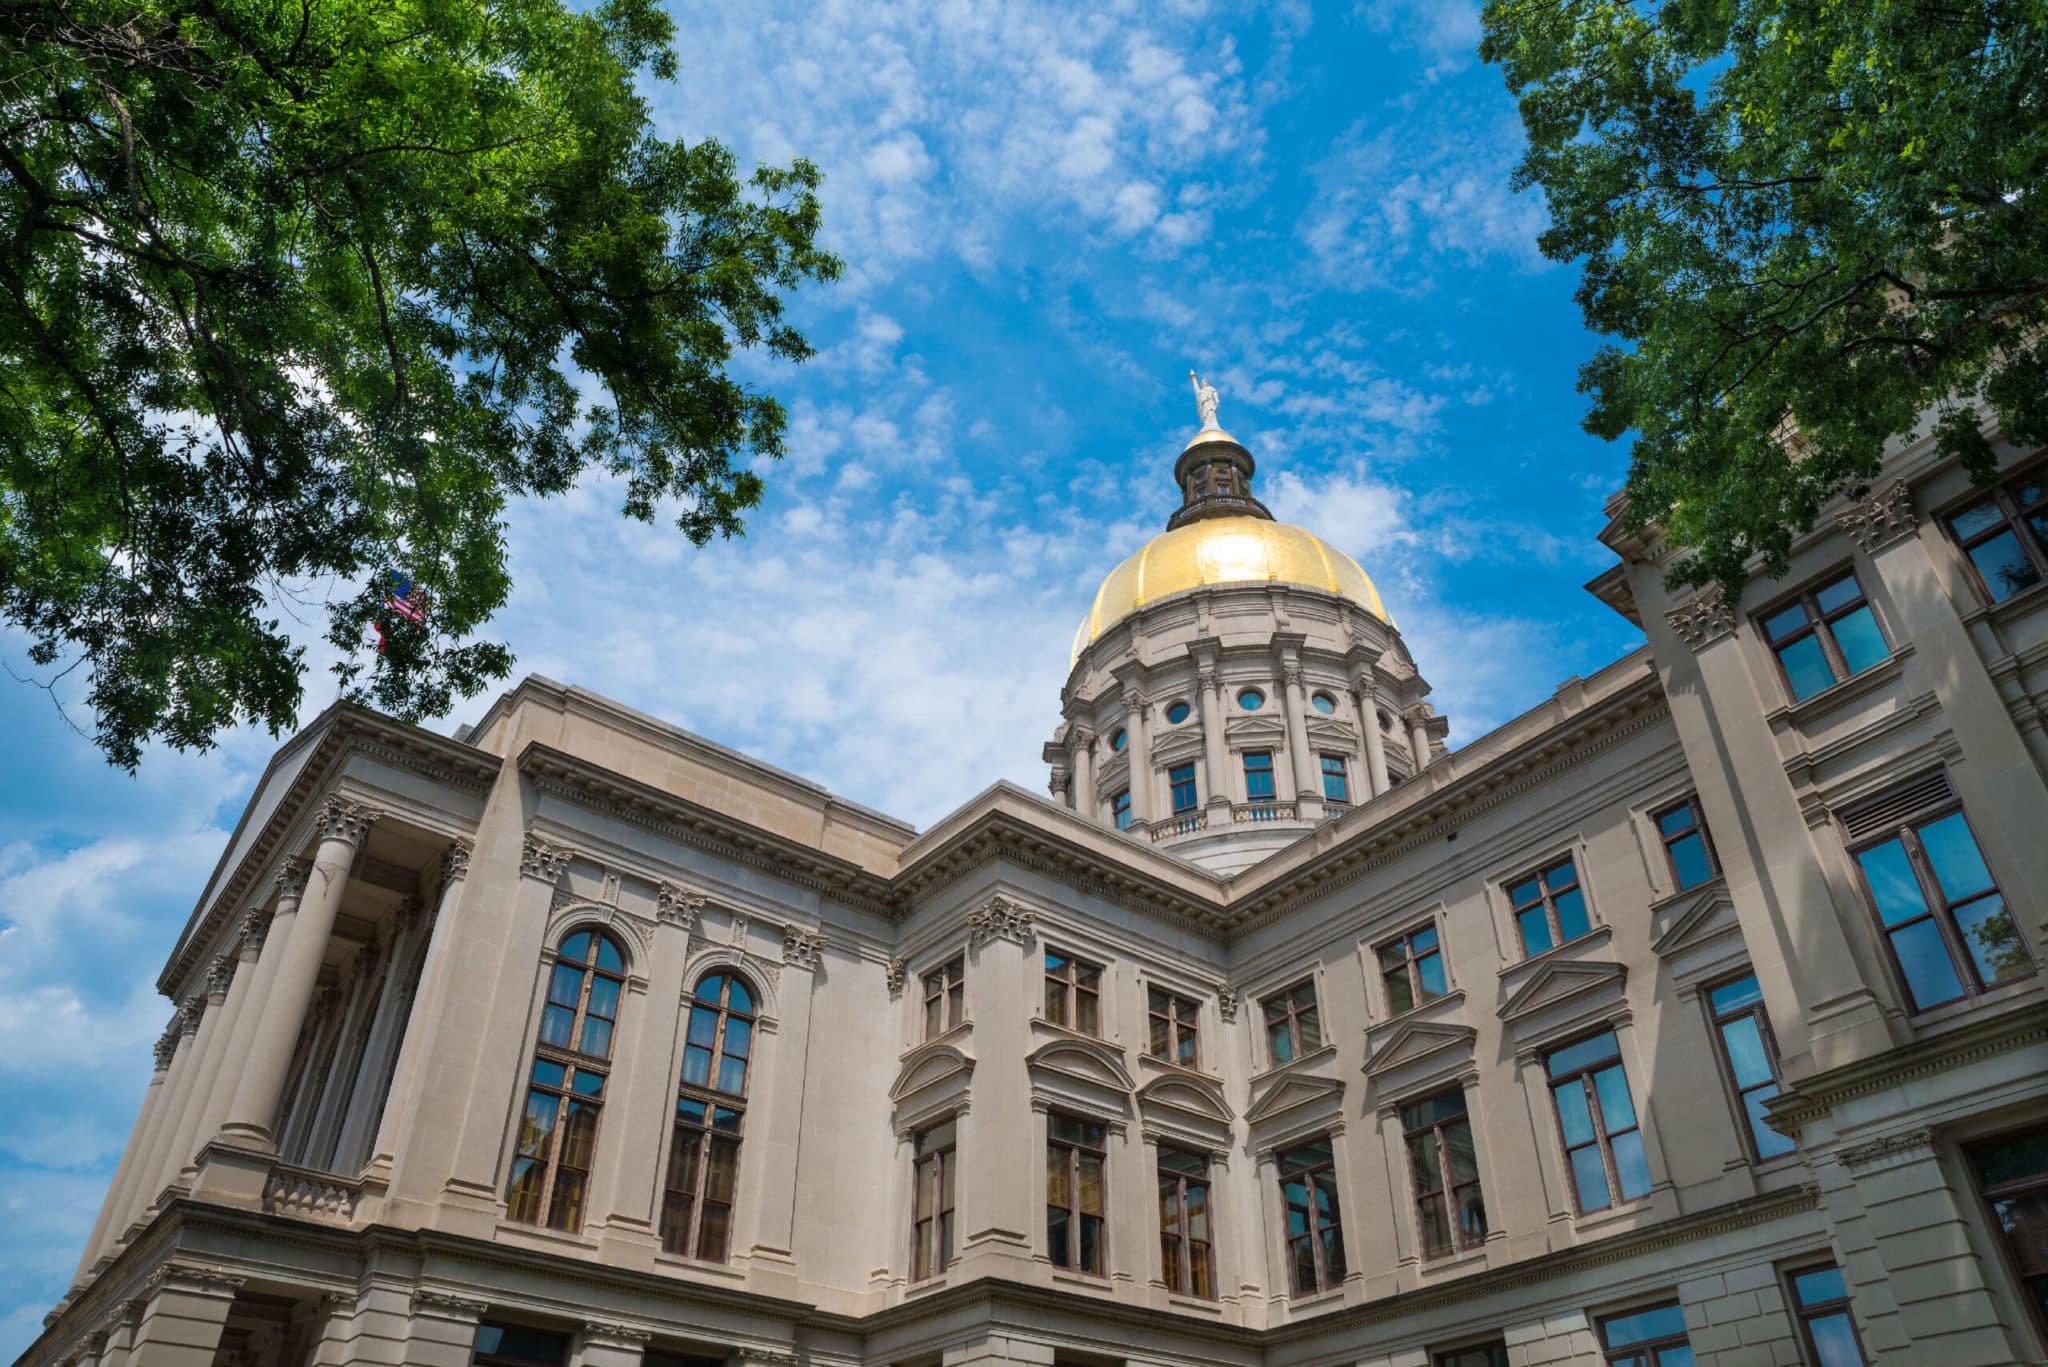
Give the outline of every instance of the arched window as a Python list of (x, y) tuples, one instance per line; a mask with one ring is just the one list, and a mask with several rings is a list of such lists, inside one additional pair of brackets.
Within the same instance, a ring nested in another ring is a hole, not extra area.
[(728, 1256), (736, 1176), (757, 1007), (753, 989), (742, 977), (723, 972), (710, 974), (698, 983), (689, 1010), (672, 1144), (666, 1174), (661, 1223), (662, 1245), (667, 1252), (721, 1262)]
[(572, 1231), (580, 1228), (624, 974), (623, 956), (614, 941), (597, 931), (581, 930), (563, 938), (550, 975), (507, 1194), (509, 1219)]

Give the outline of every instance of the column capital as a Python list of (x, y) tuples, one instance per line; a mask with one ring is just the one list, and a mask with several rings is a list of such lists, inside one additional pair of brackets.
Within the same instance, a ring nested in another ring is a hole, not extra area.
[(1198, 688), (1212, 692), (1219, 690), (1221, 686), (1220, 671), (1211, 665), (1204, 665), (1198, 669), (1197, 674)]
[(1233, 987), (1226, 985), (1219, 988), (1217, 992), (1219, 1014), (1224, 1024), (1235, 1024), (1239, 1013), (1240, 998)]
[(179, 1037), (179, 1033), (174, 1019), (174, 1023), (163, 1032), (153, 1046), (153, 1051), (156, 1072), (168, 1071)]
[(1305, 677), (1302, 665), (1297, 661), (1290, 658), (1282, 664), (1282, 677), (1284, 686), (1291, 688), (1303, 686)]
[(1075, 722), (1069, 724), (1068, 739), (1071, 745), (1080, 748), (1091, 747), (1096, 738), (1096, 733), (1092, 727), (1084, 723)]
[(315, 818), (315, 828), (322, 839), (337, 839), (359, 848), (367, 836), (369, 830), (384, 814), (380, 811), (363, 804), (335, 795), (325, 801)]
[(1009, 939), (1028, 949), (1035, 937), (1034, 925), (1036, 913), (1007, 897), (997, 894), (969, 915), (970, 947), (976, 949), (998, 938)]
[(892, 1001), (900, 998), (905, 985), (908, 963), (905, 957), (892, 957), (886, 964), (886, 980), (888, 993)]
[(206, 993), (209, 1004), (219, 1004), (225, 1000), (239, 963), (239, 955), (231, 953), (223, 953), (215, 958), (208, 968)]
[(786, 926), (784, 930), (783, 949), (785, 963), (793, 967), (815, 970), (822, 952), (829, 944), (829, 938), (821, 932), (810, 932), (794, 926)]
[(623, 1324), (588, 1319), (581, 1327), (584, 1344), (643, 1351), (653, 1336), (650, 1330)]
[(196, 1034), (205, 1011), (205, 997), (199, 994), (191, 994), (178, 1003), (176, 1023), (180, 1035), (188, 1036)]
[(281, 862), (274, 876), (274, 888), (281, 899), (297, 900), (303, 896), (311, 865), (300, 856), (289, 856)]
[(686, 932), (690, 931), (708, 899), (701, 894), (663, 882), (657, 889), (657, 919), (660, 923), (678, 926)]
[(488, 1308), (487, 1302), (433, 1289), (422, 1288), (414, 1291), (409, 1305), (413, 1316), (429, 1315), (438, 1318), (476, 1322)]
[(473, 842), (466, 838), (458, 837), (450, 842), (442, 857), (440, 868), (441, 881), (444, 886), (467, 877), (474, 849)]
[(574, 855), (572, 850), (550, 844), (529, 831), (524, 837), (521, 856), (521, 874), (552, 884), (558, 883)]
[(1895, 542), (1912, 536), (1918, 529), (1918, 520), (1908, 488), (1902, 479), (1893, 481), (1853, 501), (1837, 515), (1837, 526), (1851, 534), (1867, 555)]
[(1711, 585), (1684, 603), (1664, 613), (1666, 621), (1689, 647), (1697, 652), (1709, 644), (1733, 632), (1735, 628), (1735, 613), (1720, 585)]
[(271, 913), (260, 907), (252, 907), (246, 910), (238, 927), (236, 938), (239, 950), (244, 955), (254, 957), (261, 953), (271, 922)]

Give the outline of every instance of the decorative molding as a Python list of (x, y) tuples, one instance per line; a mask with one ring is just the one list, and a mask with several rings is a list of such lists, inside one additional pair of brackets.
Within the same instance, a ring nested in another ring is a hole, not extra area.
[(175, 1263), (166, 1263), (152, 1271), (143, 1283), (143, 1296), (152, 1297), (167, 1289), (231, 1296), (245, 1284), (246, 1279), (211, 1268)]
[(239, 960), (237, 954), (223, 953), (215, 958), (209, 966), (206, 977), (206, 994), (210, 1004), (224, 1002), (232, 983)]
[(195, 994), (185, 998), (178, 1003), (176, 1020), (178, 1029), (181, 1035), (190, 1036), (197, 1032), (205, 1011), (205, 998), (201, 995)]
[(660, 923), (678, 926), (686, 932), (692, 930), (699, 915), (707, 903), (707, 898), (701, 894), (664, 882), (657, 887), (657, 919)]
[(1920, 1128), (1878, 1138), (1844, 1148), (1837, 1152), (1836, 1157), (1841, 1164), (1860, 1175), (1863, 1171), (1880, 1164), (1891, 1166), (1893, 1162), (1932, 1155), (1936, 1137), (1931, 1129)]
[(552, 845), (528, 831), (523, 840), (520, 866), (522, 875), (535, 878), (552, 885), (558, 884), (575, 853), (564, 847)]
[(887, 963), (885, 970), (888, 993), (891, 1000), (899, 1000), (904, 989), (907, 973), (907, 959), (902, 957), (892, 957)]
[(153, 1052), (156, 1071), (163, 1072), (169, 1068), (180, 1034), (173, 1023), (173, 1027), (165, 1029), (153, 1046)]
[(379, 810), (335, 795), (325, 801), (313, 819), (314, 830), (322, 840), (335, 839), (344, 841), (354, 848), (360, 848), (372, 827), (384, 814)]
[(1790, 1086), (1767, 1105), (1767, 1118), (1780, 1132), (1793, 1133), (1810, 1120), (1831, 1112), (1838, 1104), (1868, 1095), (1906, 1086), (1914, 1079), (1952, 1070), (1975, 1061), (2019, 1049), (2037, 1049), (2048, 1043), (2048, 1003), (2036, 1003), (1970, 1023), (1968, 1027), (1922, 1040), (1806, 1078)]
[(1735, 615), (1723, 589), (1718, 584), (1709, 586), (1694, 597), (1665, 614), (1666, 621), (1695, 653), (1721, 637), (1732, 633), (1735, 628)]
[(296, 900), (302, 897), (311, 868), (309, 862), (298, 856), (289, 856), (281, 862), (274, 876), (274, 888), (279, 898)]
[(793, 1353), (769, 1349), (742, 1349), (738, 1350), (735, 1362), (737, 1367), (800, 1367), (800, 1359)]
[(1218, 988), (1217, 995), (1219, 1014), (1224, 1024), (1235, 1024), (1238, 1018), (1240, 999), (1235, 989), (1227, 984)]
[(261, 954), (271, 922), (271, 913), (261, 908), (251, 908), (246, 911), (238, 928), (237, 939), (242, 952), (257, 955)]
[(422, 1288), (414, 1290), (409, 1307), (414, 1315), (431, 1314), (446, 1318), (478, 1320), (489, 1307), (487, 1302), (436, 1290)]
[(1861, 550), (1868, 554), (1914, 534), (1919, 528), (1909, 489), (1903, 481), (1895, 480), (1861, 498), (1852, 500), (1836, 517), (1837, 525), (1843, 530), (1852, 534)]
[(783, 954), (785, 963), (793, 968), (816, 969), (820, 956), (829, 943), (828, 937), (820, 932), (809, 932), (793, 926), (784, 927)]
[(999, 938), (1009, 939), (1027, 949), (1034, 942), (1036, 913), (1005, 896), (999, 894), (992, 897), (968, 916), (970, 948), (978, 950), (982, 945)]
[(1197, 676), (1199, 689), (1213, 693), (1221, 687), (1220, 672), (1212, 667), (1204, 667), (1198, 670)]
[(473, 842), (466, 838), (458, 837), (450, 842), (441, 859), (440, 876), (443, 887), (467, 877), (474, 848)]
[(1284, 687), (1296, 687), (1303, 686), (1305, 677), (1303, 668), (1299, 663), (1289, 662), (1282, 667), (1282, 678)]
[(588, 1319), (582, 1326), (583, 1343), (633, 1350), (643, 1350), (653, 1336), (650, 1330), (622, 1324)]

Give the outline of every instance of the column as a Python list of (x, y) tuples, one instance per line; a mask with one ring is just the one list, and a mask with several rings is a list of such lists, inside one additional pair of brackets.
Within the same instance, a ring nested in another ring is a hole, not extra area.
[(216, 1087), (222, 1085), (220, 1063), (235, 1037), (238, 1014), (246, 999), (248, 974), (238, 971), (245, 959), (238, 931), (236, 944), (214, 960), (208, 971), (207, 1008), (196, 1045), (199, 1051), (192, 1104), (185, 1108), (168, 1153), (167, 1181), (181, 1179), (189, 1187), (197, 1146), (201, 1142), (204, 1117), (213, 1100)]
[(370, 1166), (388, 1171), (394, 1162), (399, 1138), (411, 1112), (425, 1040), (438, 1020), (455, 950), (452, 920), (459, 893), (467, 875), (473, 847), (469, 840), (457, 838), (444, 853), (441, 864), (440, 883), (432, 917), (422, 929), (427, 938), (426, 954), (404, 1018), (405, 1024), (384, 1107), (371, 1148)]
[(978, 1061), (971, 1084), (970, 1106), (961, 1120), (958, 1141), (962, 1168), (958, 1179), (957, 1245), (963, 1278), (977, 1275), (972, 1265), (991, 1253), (1026, 1259), (1040, 1246), (1044, 1224), (1042, 1132), (1033, 1113), (1030, 1081), (1025, 1061), (1030, 1048), (1029, 1022), (1038, 965), (1034, 913), (998, 894), (969, 914), (968, 1011), (974, 1023), (974, 1050)]
[(1141, 691), (1127, 686), (1125, 694), (1125, 718), (1132, 820), (1132, 829), (1143, 831), (1155, 816), (1153, 809), (1154, 787), (1147, 720), (1148, 700)]
[(135, 1337), (139, 1324), (143, 1303), (139, 1298), (127, 1301), (118, 1306), (107, 1322), (106, 1339), (100, 1354), (98, 1367), (130, 1367)]
[(422, 1289), (414, 1292), (410, 1301), (410, 1319), (402, 1360), (406, 1367), (470, 1367), (481, 1314), (488, 1308), (485, 1302), (439, 1291)]
[(167, 1029), (154, 1046), (154, 1067), (142, 1106), (94, 1227), (85, 1244), (75, 1281), (81, 1283), (98, 1258), (105, 1244), (122, 1233), (122, 1229), (110, 1228), (123, 1208), (126, 1192), (133, 1187), (143, 1155), (153, 1150), (152, 1132), (159, 1124), (166, 1094), (164, 1085), (177, 1040), (175, 1031)]
[(195, 1105), (196, 1076), (202, 1054), (198, 1038), (205, 1012), (205, 997), (199, 993), (181, 1000), (177, 1023), (180, 1037), (166, 1082), (167, 1103), (162, 1127), (140, 1170), (138, 1188), (131, 1194), (132, 1220), (145, 1218), (154, 1208), (165, 1184), (178, 1173), (180, 1165), (172, 1158), (171, 1146), (182, 1125), (187, 1109)]
[(311, 1003), (319, 969), (339, 912), (354, 857), (379, 813), (338, 797), (329, 799), (316, 820), (319, 841), (304, 895), (290, 917), (281, 903), (273, 924), (278, 964), (252, 1031), (251, 1046), (221, 1138), (232, 1145), (274, 1153), (274, 1125), (299, 1033)]
[(417, 984), (411, 978), (420, 960), (420, 940), (429, 933), (426, 914), (417, 901), (409, 897), (395, 912), (395, 924), (386, 955), (385, 969), (377, 994), (377, 1010), (354, 1083), (347, 1099), (344, 1119), (333, 1149), (332, 1169), (352, 1174), (360, 1171), (369, 1157), (367, 1150), (372, 1131), (388, 1103), (395, 1056)]
[[(1157, 1137), (1140, 1129), (1134, 1135), (1124, 1121), (1112, 1121), (1108, 1130), (1111, 1163), (1107, 1179), (1110, 1187), (1109, 1266), (1113, 1280), (1130, 1280), (1141, 1286), (1164, 1286), (1161, 1253)], [(1212, 1238), (1211, 1275), (1215, 1277), (1214, 1212), (1210, 1212)]]
[(1095, 734), (1091, 728), (1077, 723), (1069, 727), (1071, 788), (1074, 808), (1085, 820), (1099, 821), (1094, 773), (1094, 752)]
[[(1213, 809), (1228, 809), (1230, 799), (1225, 712), (1220, 674), (1212, 665), (1204, 664), (1198, 671), (1198, 702), (1203, 735), (1205, 776), (1208, 787), (1205, 805)], [(1215, 830), (1225, 823), (1222, 817), (1212, 817), (1210, 827)]]
[(1311, 751), (1306, 730), (1306, 702), (1303, 670), (1299, 663), (1289, 659), (1282, 665), (1284, 714), (1289, 751), (1292, 757), (1293, 790), (1299, 816), (1314, 820), (1322, 815), (1323, 807), (1319, 786), (1320, 768), (1317, 758)]
[(1414, 770), (1418, 775), (1430, 762), (1430, 754), (1426, 715), (1421, 704), (1417, 704), (1407, 715)]
[(651, 1335), (648, 1331), (626, 1325), (601, 1321), (586, 1321), (577, 1336), (570, 1357), (571, 1367), (640, 1367)]
[(754, 1175), (754, 1224), (749, 1273), (758, 1278), (766, 1263), (780, 1268), (791, 1280), (783, 1294), (796, 1296), (794, 1246), (800, 1132), (815, 974), (822, 969), (827, 937), (795, 927), (785, 927), (777, 1001), (779, 1019), (759, 1021), (759, 1034), (767, 1037), (758, 1097), (752, 1104), (746, 1144), (758, 1147), (750, 1159), (742, 1149), (742, 1160)]
[(243, 1279), (207, 1269), (167, 1265), (152, 1273), (145, 1284), (144, 1307), (129, 1356), (138, 1367), (212, 1367), (226, 1320)]
[(1367, 799), (1386, 792), (1390, 786), (1385, 753), (1384, 738), (1379, 722), (1379, 699), (1375, 682), (1368, 668), (1359, 672), (1354, 678), (1353, 683), (1363, 736), (1367, 773)]
[(360, 1067), (367, 1050), (369, 1029), (382, 1002), (382, 987), (387, 967), (387, 951), (373, 942), (359, 949), (354, 959), (351, 987), (337, 1026), (334, 1049), (312, 1095), (312, 1105), (299, 1159), (305, 1166), (328, 1169)]

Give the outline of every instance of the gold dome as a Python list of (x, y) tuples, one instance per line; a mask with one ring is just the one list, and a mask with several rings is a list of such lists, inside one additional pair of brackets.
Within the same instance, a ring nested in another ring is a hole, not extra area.
[(1352, 558), (1303, 529), (1260, 517), (1208, 517), (1158, 535), (1107, 575), (1074, 641), (1073, 660), (1114, 623), (1138, 608), (1180, 592), (1208, 585), (1267, 582), (1304, 586), (1342, 596), (1387, 621), (1382, 602), (1371, 580)]

